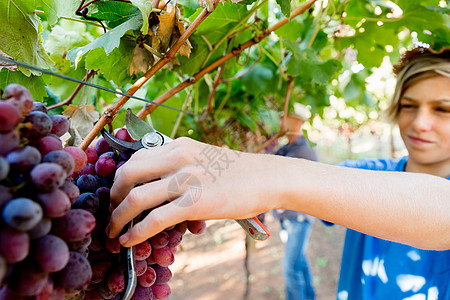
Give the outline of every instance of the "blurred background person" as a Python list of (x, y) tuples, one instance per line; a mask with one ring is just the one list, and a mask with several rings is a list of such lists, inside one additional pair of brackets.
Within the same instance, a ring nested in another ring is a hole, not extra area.
[[(283, 274), (286, 286), (286, 300), (310, 300), (315, 299), (315, 294), (313, 286), (313, 282), (308, 259), (306, 255), (306, 250), (314, 219), (315, 218), (303, 213), (291, 210), (284, 210), (278, 209), (273, 211), (274, 218), (279, 220), (281, 229), (280, 234), (280, 238), (285, 246), (285, 253), (282, 261), (283, 267)], [(280, 148), (275, 154), (276, 155), (298, 158), (302, 158), (314, 161), (318, 160), (317, 151), (311, 147), (308, 141), (304, 136), (302, 132), (302, 124), (309, 119), (309, 112), (305, 106), (296, 102), (294, 105), (294, 112), (288, 115), (285, 126), (288, 143)]]

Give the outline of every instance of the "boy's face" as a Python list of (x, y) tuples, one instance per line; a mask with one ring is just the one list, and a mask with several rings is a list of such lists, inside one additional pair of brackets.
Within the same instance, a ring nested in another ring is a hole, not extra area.
[(417, 81), (406, 90), (400, 100), (400, 111), (398, 117), (398, 123), (401, 135), (409, 154), (409, 159), (408, 164), (412, 163), (417, 167), (423, 166), (432, 167), (442, 167), (442, 164), (447, 165), (446, 169), (450, 171), (450, 78), (444, 76), (438, 75)]

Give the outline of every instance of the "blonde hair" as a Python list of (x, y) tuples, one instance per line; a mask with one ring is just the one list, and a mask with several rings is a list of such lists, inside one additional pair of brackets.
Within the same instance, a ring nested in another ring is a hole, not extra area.
[(394, 71), (397, 75), (397, 83), (390, 103), (385, 112), (387, 118), (392, 121), (396, 121), (400, 111), (400, 100), (407, 88), (417, 81), (427, 78), (440, 75), (450, 77), (450, 48), (445, 48), (438, 52), (436, 52), (426, 48), (417, 48), (406, 52), (403, 56), (402, 56), (398, 65), (394, 66)]

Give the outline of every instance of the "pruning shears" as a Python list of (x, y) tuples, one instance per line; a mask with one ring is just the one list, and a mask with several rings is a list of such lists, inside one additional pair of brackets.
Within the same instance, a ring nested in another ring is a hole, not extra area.
[[(156, 130), (147, 123), (131, 113), (129, 109), (126, 114), (125, 122), (127, 125), (127, 129), (132, 138), (136, 140), (135, 142), (124, 141), (117, 138), (104, 129), (101, 132), (102, 136), (112, 148), (122, 153), (126, 153), (131, 154), (141, 149), (149, 149), (163, 146), (173, 141), (173, 139)], [(266, 240), (271, 234), (258, 218), (254, 217), (252, 218), (235, 220), (245, 231), (250, 237), (256, 240)], [(122, 299), (130, 299), (134, 292), (137, 280), (135, 270), (134, 247), (123, 248), (123, 256), (127, 261), (127, 287), (123, 296)], [(131, 229), (133, 225), (133, 220), (127, 225), (127, 230)]]

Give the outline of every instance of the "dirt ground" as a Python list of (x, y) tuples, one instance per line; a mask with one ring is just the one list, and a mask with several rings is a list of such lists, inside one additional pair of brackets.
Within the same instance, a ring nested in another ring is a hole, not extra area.
[[(203, 235), (195, 236), (187, 233), (183, 238), (182, 247), (175, 255), (175, 262), (171, 267), (174, 276), (170, 282), (172, 294), (168, 300), (184, 300), (188, 299), (205, 300), (248, 300), (265, 299), (270, 300), (285, 299), (284, 290), (284, 283), (281, 272), (281, 261), (283, 254), (283, 246), (279, 237), (279, 223), (272, 218), (271, 214), (266, 214), (265, 223), (271, 233), (271, 237), (265, 241), (256, 242), (249, 250), (248, 268), (250, 272), (248, 295), (245, 299), (246, 288), (245, 249), (245, 234), (239, 225), (233, 221), (207, 221), (207, 231)], [(342, 249), (345, 233), (345, 229), (339, 226), (326, 227), (322, 222), (318, 221), (314, 224), (307, 252), (311, 265), (313, 274), (317, 300), (330, 300), (335, 298)]]

